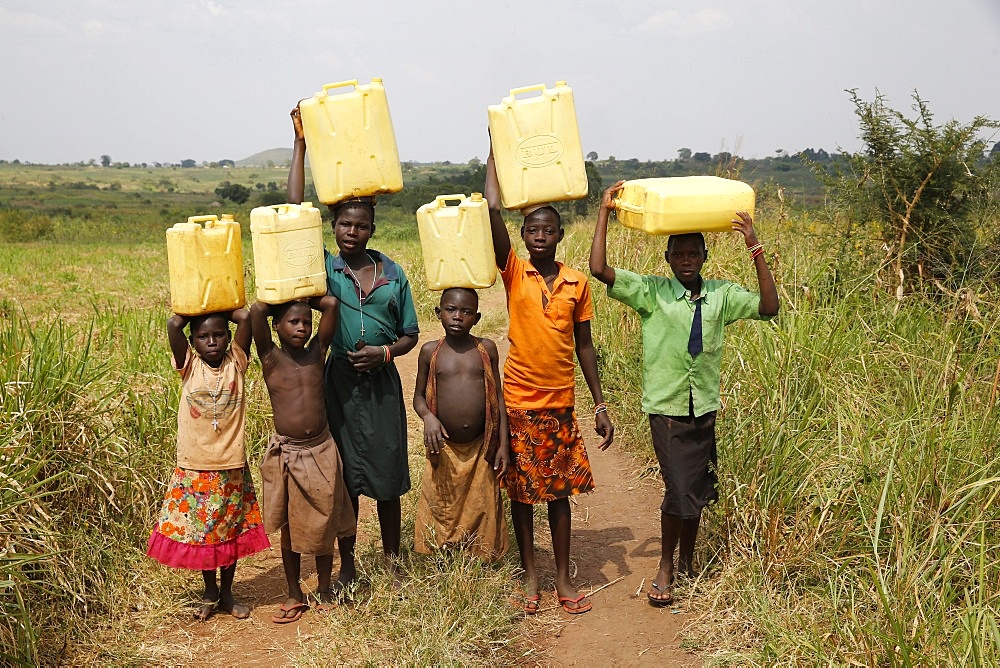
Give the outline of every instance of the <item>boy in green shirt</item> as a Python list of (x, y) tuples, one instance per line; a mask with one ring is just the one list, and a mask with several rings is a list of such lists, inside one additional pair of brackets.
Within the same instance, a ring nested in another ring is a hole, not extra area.
[(778, 314), (779, 302), (775, 284), (748, 212), (736, 212), (732, 230), (742, 233), (754, 264), (761, 293), (751, 293), (733, 282), (702, 279), (700, 272), (708, 254), (703, 234), (698, 233), (669, 236), (665, 256), (675, 278), (639, 274), (607, 265), (606, 256), (607, 225), (615, 194), (623, 188), (621, 180), (603, 194), (590, 255), (590, 269), (593, 275), (608, 286), (608, 296), (636, 310), (642, 320), (643, 344), (643, 411), (649, 414), (653, 444), (666, 489), (661, 510), (661, 561), (648, 596), (650, 603), (659, 606), (671, 604), (675, 547), (680, 544), (677, 568), (693, 576), (693, 554), (702, 508), (717, 499), (715, 420), (720, 404), (720, 376), (724, 326), (740, 319), (768, 319)]

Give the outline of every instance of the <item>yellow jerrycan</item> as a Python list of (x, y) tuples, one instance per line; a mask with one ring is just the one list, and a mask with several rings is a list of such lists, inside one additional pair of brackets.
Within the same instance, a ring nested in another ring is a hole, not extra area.
[[(328, 205), (350, 198), (398, 192), (403, 188), (402, 174), (396, 141), (384, 87), (380, 78), (373, 78), (370, 84), (359, 85), (357, 79), (324, 85), (322, 90), (299, 104), (310, 169), (319, 200)], [(349, 89), (335, 94), (330, 93), (337, 89)]]
[(321, 215), (319, 210), (308, 201), (301, 204), (285, 204), (253, 208), (250, 215), (255, 270), (257, 299), (265, 303), (276, 304), (326, 294), (327, 290)]
[(188, 217), (187, 222), (176, 224), (166, 231), (167, 251), (170, 285), (171, 307), (176, 314), (191, 316), (237, 309), (245, 305), (243, 257), (240, 225), (230, 214), (223, 214), (221, 221), (214, 215)]
[(416, 213), (419, 233), (429, 290), (442, 290), (453, 287), (460, 287), (477, 289), (490, 287), (495, 283), (497, 272), (488, 209), (481, 193), (473, 193), (468, 199), (464, 194), (438, 196), (435, 201), (421, 206)]
[[(488, 106), (489, 125), (495, 162), (503, 206), (509, 209), (520, 209), (535, 204), (584, 198), (588, 193), (588, 185), (572, 90), (564, 81), (557, 81), (553, 89), (541, 84), (514, 89), (499, 104)], [(520, 98), (516, 96), (533, 92), (541, 92), (538, 96)]]
[(755, 193), (751, 186), (743, 182), (711, 176), (689, 176), (640, 179), (627, 181), (615, 201), (617, 219), (624, 225), (654, 235), (682, 234), (692, 232), (724, 232), (732, 230), (732, 223), (737, 211), (746, 210), (752, 217), (755, 207)]

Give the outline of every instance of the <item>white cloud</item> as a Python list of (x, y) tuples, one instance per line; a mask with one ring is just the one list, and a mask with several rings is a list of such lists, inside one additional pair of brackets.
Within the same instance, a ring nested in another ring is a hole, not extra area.
[(228, 13), (226, 9), (219, 3), (215, 2), (212, 0), (202, 0), (203, 6), (208, 10), (209, 14), (216, 17), (224, 15)]
[(729, 28), (733, 23), (732, 18), (726, 13), (717, 9), (706, 8), (693, 13), (685, 14), (673, 9), (659, 11), (655, 12), (639, 25), (638, 30), (644, 32), (667, 33), (676, 36), (688, 36), (704, 34)]
[(24, 12), (16, 12), (0, 7), (0, 23), (4, 28), (4, 32), (8, 37), (14, 33), (30, 33), (34, 35), (41, 35), (64, 34), (69, 32), (65, 25), (56, 20), (51, 19), (41, 15)]

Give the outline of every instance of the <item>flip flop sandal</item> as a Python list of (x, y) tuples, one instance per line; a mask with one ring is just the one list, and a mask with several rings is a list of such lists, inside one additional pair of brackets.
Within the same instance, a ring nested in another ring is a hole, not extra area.
[[(272, 622), (278, 624), (284, 624), (296, 622), (301, 618), (305, 610), (309, 609), (309, 605), (303, 602), (300, 602), (290, 606), (282, 605), (279, 608), (280, 612), (285, 614), (280, 616), (276, 615), (272, 617)], [(287, 613), (293, 613), (288, 617)]]
[(525, 596), (524, 601), (523, 608), (524, 614), (533, 615), (538, 613), (540, 609), (540, 594), (536, 594), (532, 596)]
[(650, 586), (658, 593), (662, 595), (666, 594), (667, 598), (658, 598), (653, 596), (652, 592), (647, 592), (647, 597), (650, 604), (657, 607), (663, 607), (673, 604), (673, 599), (670, 585), (662, 588), (653, 581)]
[[(564, 611), (570, 614), (581, 614), (590, 611), (592, 608), (592, 604), (589, 600), (584, 605), (579, 605), (581, 601), (586, 598), (586, 595), (581, 593), (578, 597), (574, 599), (569, 597), (560, 597), (556, 591), (556, 596)], [(574, 607), (567, 606), (567, 603), (575, 604)]]

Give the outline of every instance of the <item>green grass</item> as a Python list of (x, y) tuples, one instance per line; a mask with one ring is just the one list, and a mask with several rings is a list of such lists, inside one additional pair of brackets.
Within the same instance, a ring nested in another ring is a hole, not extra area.
[[(683, 641), (715, 664), (995, 665), (1000, 662), (1000, 637), (995, 620), (1000, 603), (1000, 563), (992, 550), (1000, 528), (997, 385), (1000, 345), (996, 281), (970, 284), (961, 292), (889, 298), (874, 278), (883, 251), (872, 239), (848, 238), (816, 211), (788, 215), (777, 198), (764, 198), (757, 227), (778, 280), (783, 312), (771, 323), (742, 322), (728, 329), (719, 430), (721, 501), (707, 512), (697, 556), (705, 575), (678, 587), (693, 613)], [(124, 179), (120, 191), (79, 191), (103, 199), (66, 213), (46, 211), (39, 184), (5, 182), (0, 198), (5, 205), (35, 189), (30, 210), (54, 217), (54, 234), (35, 242), (0, 245), (0, 521), (0, 663), (178, 663), (183, 650), (156, 644), (159, 623), (185, 615), (184, 601), (197, 595), (191, 578), (151, 564), (142, 553), (174, 454), (177, 389), (163, 332), (168, 300), (163, 230), (202, 209), (208, 188), (164, 205), (175, 193), (143, 193)], [(332, 651), (349, 663), (517, 663), (517, 619), (506, 602), (517, 556), (490, 568), (457, 554), (408, 559), (407, 605), (389, 595), (378, 543), (370, 538), (358, 550), (370, 587), (328, 627), (300, 646), (300, 663), (323, 663)], [(639, 409), (641, 336), (637, 318), (593, 283), (597, 317), (593, 324), (605, 392), (622, 444), (635, 455), (637, 471), (655, 475), (646, 419)], [(406, 268), (424, 330), (435, 336), (432, 314), (437, 295), (426, 290), (413, 218), (389, 206), (380, 216), (372, 247), (386, 252)], [(611, 226), (609, 262), (641, 272), (665, 272), (664, 240)], [(739, 238), (713, 237), (706, 274), (754, 287), (755, 279)], [(256, 365), (250, 372), (248, 413), (249, 456), (256, 462), (269, 430), (267, 400)], [(559, 258), (584, 270), (593, 223), (569, 220)], [(488, 335), (504, 325), (503, 313), (487, 311), (477, 333)], [(404, 497), (404, 535), (411, 535), (416, 494)], [(82, 197), (78, 191), (57, 186), (52, 197)], [(410, 461), (416, 482), (423, 462), (416, 452)], [(231, 209), (246, 226), (249, 208)], [(361, 530), (376, 536), (373, 518)], [(246, 228), (247, 267), (253, 265)]]
[[(783, 313), (773, 323), (741, 323), (728, 330), (719, 431), (721, 501), (707, 513), (697, 558), (709, 568), (701, 580), (682, 587), (698, 616), (687, 628), (687, 643), (725, 662), (740, 665), (858, 664), (863, 665), (995, 665), (1000, 659), (1000, 637), (994, 619), (1000, 604), (1000, 561), (991, 552), (1000, 522), (996, 500), (1000, 467), (997, 450), (998, 304), (995, 284), (967, 285), (968, 295), (913, 296), (901, 302), (877, 291), (870, 276), (858, 271), (872, 259), (829, 254), (830, 243), (816, 236), (816, 221), (800, 220), (776, 227), (780, 212), (764, 211), (758, 227), (769, 257), (776, 257)], [(623, 439), (655, 473), (646, 424), (638, 409), (641, 334), (634, 313), (599, 296), (595, 338), (600, 342), (602, 376), (615, 405)], [(612, 230), (610, 263), (638, 271), (664, 273), (661, 241), (618, 228)], [(706, 273), (756, 286), (741, 242), (720, 237), (712, 243)], [(853, 281), (835, 281), (836, 275), (854, 275)]]

